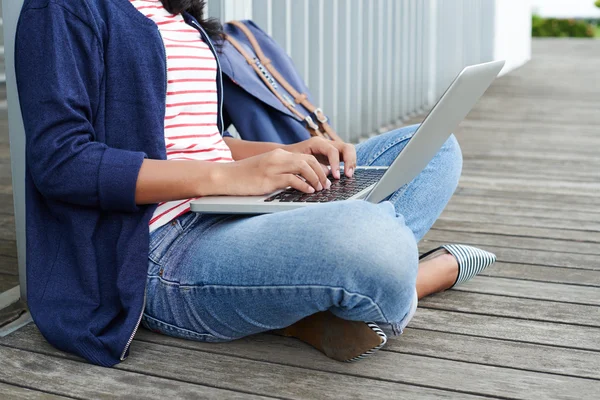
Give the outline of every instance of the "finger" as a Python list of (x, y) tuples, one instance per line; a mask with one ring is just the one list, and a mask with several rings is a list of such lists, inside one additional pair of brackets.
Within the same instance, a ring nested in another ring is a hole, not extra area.
[(325, 157), (331, 168), (331, 174), (335, 179), (339, 179), (340, 175), (340, 165), (340, 151), (336, 146), (334, 142), (322, 138), (316, 139), (312, 144), (311, 150), (314, 156), (318, 157), (322, 161), (326, 161), (322, 159)]
[(340, 151), (336, 146), (332, 144), (334, 142), (328, 142), (325, 151), (326, 151), (326, 155), (328, 159), (331, 170), (332, 176), (336, 179), (340, 179)]
[(306, 161), (308, 164), (314, 171), (317, 175), (320, 182), (323, 188), (328, 189), (331, 187), (331, 181), (327, 178), (327, 174), (323, 170), (320, 163), (318, 161), (314, 156), (306, 156)]
[[(291, 172), (299, 175), (306, 180), (306, 182), (312, 186), (315, 190), (319, 191), (323, 190), (325, 186), (321, 182), (317, 173), (309, 163), (303, 159), (301, 159), (295, 162), (294, 170), (289, 172)], [(318, 171), (322, 173), (322, 171), (319, 166)]]
[(315, 189), (309, 184), (297, 176), (293, 174), (286, 174), (281, 176), (281, 187), (291, 187), (300, 191), (304, 193), (315, 193)]
[(357, 158), (355, 146), (348, 144), (344, 144), (341, 150), (341, 152), (344, 162), (345, 175), (348, 177), (352, 177), (354, 172), (356, 168)]
[(325, 175), (328, 176), (330, 173), (331, 172), (329, 166), (327, 165), (325, 165), (321, 163), (319, 163)]

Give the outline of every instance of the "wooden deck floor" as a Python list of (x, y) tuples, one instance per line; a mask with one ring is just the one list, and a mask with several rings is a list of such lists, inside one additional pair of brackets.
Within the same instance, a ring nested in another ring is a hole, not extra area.
[[(423, 251), (445, 242), (459, 242), (481, 246), (497, 253), (500, 262), (466, 285), (422, 301), (416, 316), (402, 337), (390, 340), (388, 347), (371, 359), (352, 364), (336, 363), (298, 341), (263, 334), (233, 343), (214, 345), (173, 339), (141, 330), (134, 343), (132, 357), (115, 369), (101, 369), (58, 351), (46, 344), (32, 324), (0, 341), (0, 397), (33, 398), (52, 395), (76, 398), (247, 398), (268, 397), (297, 399), (408, 398), (596, 399), (600, 397), (600, 195), (600, 41), (534, 41), (534, 61), (498, 81), (464, 123), (458, 134), (465, 155), (464, 173), (460, 188), (445, 213), (420, 246)], [(11, 236), (3, 227), (11, 216), (1, 213), (0, 234), (10, 238), (0, 242), (2, 256), (12, 258)]]

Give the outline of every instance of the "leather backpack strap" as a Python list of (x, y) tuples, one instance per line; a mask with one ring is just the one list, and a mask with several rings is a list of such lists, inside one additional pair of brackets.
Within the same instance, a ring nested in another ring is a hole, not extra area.
[(321, 109), (313, 105), (308, 99), (307, 95), (303, 93), (299, 93), (277, 70), (273, 65), (270, 59), (266, 57), (254, 35), (246, 25), (239, 21), (231, 21), (230, 23), (242, 31), (247, 37), (261, 64), (265, 66), (269, 72), (281, 86), (293, 96), (296, 103), (305, 107), (316, 119), (321, 128), (331, 140), (341, 140), (340, 138), (329, 124), (328, 119)]
[(306, 126), (312, 137), (313, 136), (323, 136), (323, 133), (320, 131), (318, 123), (317, 125), (310, 116), (305, 116), (296, 109), (295, 106), (285, 99), (277, 90), (267, 76), (262, 71), (256, 59), (251, 56), (237, 40), (227, 34), (225, 37), (241, 55), (245, 58), (246, 62), (250, 65), (270, 90), (295, 117), (300, 121), (306, 122)]

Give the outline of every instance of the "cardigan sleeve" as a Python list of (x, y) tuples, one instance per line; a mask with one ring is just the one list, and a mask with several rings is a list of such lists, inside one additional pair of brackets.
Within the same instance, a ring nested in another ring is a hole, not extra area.
[(24, 10), (20, 19), (16, 37), (15, 64), (19, 96), (26, 135), (26, 165), (37, 189), (45, 198), (84, 206), (97, 207), (103, 210), (133, 212), (139, 209), (134, 202), (138, 174), (146, 154), (142, 152), (112, 148), (97, 140), (92, 121), (99, 104), (101, 86), (104, 70), (103, 53), (99, 38), (85, 21), (57, 3), (47, 2), (45, 7)]

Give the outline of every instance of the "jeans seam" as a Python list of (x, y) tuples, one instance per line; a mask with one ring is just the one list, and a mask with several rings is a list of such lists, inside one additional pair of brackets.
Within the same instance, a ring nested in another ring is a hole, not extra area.
[[(156, 235), (158, 236), (151, 236), (150, 243), (150, 253), (152, 253), (155, 249), (159, 247), (161, 243), (164, 239), (169, 231), (168, 227), (165, 227), (165, 229), (163, 229), (157, 234)], [(154, 232), (151, 232), (150, 235), (153, 235)], [(156, 228), (158, 229), (162, 228), (161, 226), (160, 228)]]
[(413, 132), (395, 139), (386, 146), (380, 149), (380, 151), (373, 156), (371, 160), (367, 162), (367, 166), (372, 166), (375, 161), (385, 154), (388, 151), (394, 147), (401, 142), (406, 140), (413, 136), (415, 132), (414, 130)]
[(375, 306), (377, 311), (382, 318), (382, 322), (391, 323), (385, 315), (375, 300), (369, 296), (354, 292), (350, 292), (342, 287), (322, 285), (263, 285), (259, 286), (241, 285), (216, 285), (212, 284), (194, 285), (186, 285), (179, 283), (165, 280), (161, 277), (157, 278), (167, 284), (176, 287), (180, 290), (187, 290), (211, 288), (248, 289), (311, 289), (317, 288), (319, 289), (323, 288), (340, 290), (349, 295), (356, 296), (367, 299), (369, 301)]
[(156, 323), (164, 325), (169, 328), (178, 331), (194, 336), (207, 337), (211, 337), (223, 340), (234, 340), (234, 338), (227, 337), (222, 335), (216, 335), (212, 333), (199, 333), (189, 329), (180, 327), (166, 322), (152, 316), (144, 312), (143, 317), (150, 320), (154, 321)]

